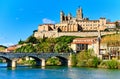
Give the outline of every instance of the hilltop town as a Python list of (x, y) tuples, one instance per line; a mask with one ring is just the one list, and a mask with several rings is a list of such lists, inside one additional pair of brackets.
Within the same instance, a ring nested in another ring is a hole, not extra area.
[[(116, 38), (120, 37), (120, 21), (111, 22), (106, 19), (107, 18), (100, 17), (100, 19), (96, 20), (91, 20), (88, 18), (84, 18), (82, 8), (78, 8), (76, 11), (76, 17), (73, 17), (71, 13), (68, 13), (68, 15), (64, 15), (66, 14), (62, 11), (60, 11), (60, 23), (54, 24), (42, 24), (38, 26), (38, 30), (34, 32), (34, 34), (24, 41), (20, 40), (18, 44), (19, 45), (14, 45), (9, 47), (4, 51), (9, 52), (15, 51), (20, 52), (72, 52), (77, 53), (83, 50), (93, 49), (94, 53), (98, 56), (97, 57), (104, 59), (111, 59), (115, 57), (119, 54), (120, 48), (120, 43), (119, 45), (120, 40)], [(113, 41), (112, 42), (113, 44), (107, 42), (106, 40), (108, 38)], [(32, 49), (30, 51), (26, 49), (26, 48), (27, 46)], [(23, 48), (27, 50), (24, 51), (24, 50), (21, 51)], [(112, 52), (111, 53), (111, 54), (108, 53)], [(109, 38), (112, 37), (114, 38)], [(106, 37), (107, 35), (107, 38)], [(103, 38), (105, 39), (102, 39)]]
[[(9, 55), (4, 53), (10, 53), (14, 55), (18, 53), (24, 54), (25, 53), (29, 53), (43, 55), (41, 54), (47, 53), (44, 55), (50, 55), (52, 54), (53, 56), (57, 54), (60, 55), (70, 54), (68, 61), (68, 66), (72, 66), (93, 67), (112, 68), (118, 69), (120, 66), (118, 61), (120, 60), (120, 21), (110, 22), (109, 20), (108, 22), (106, 18), (101, 18), (98, 20), (91, 20), (88, 18), (84, 18), (82, 8), (78, 8), (76, 12), (76, 17), (73, 17), (69, 12), (67, 16), (62, 10), (60, 13), (60, 23), (54, 24), (42, 24), (38, 26), (38, 30), (35, 30), (31, 36), (30, 36), (25, 40), (24, 41), (22, 40), (19, 41), (18, 44), (11, 46), (7, 48), (3, 46), (1, 46), (0, 52), (5, 52), (1, 54), (4, 55)], [(37, 64), (37, 60), (33, 58), (30, 57), (20, 58), (18, 62), (12, 61), (15, 63), (11, 65), (15, 68), (17, 63), (22, 64), (26, 64), (33, 65)], [(50, 57), (52, 58), (48, 58), (48, 60), (42, 60), (42, 65), (40, 66), (51, 65), (62, 65), (62, 62), (60, 58), (58, 57)], [(107, 62), (103, 61), (106, 60), (107, 60)], [(1, 61), (2, 63), (2, 59), (0, 59)], [(65, 61), (64, 58), (63, 61)]]
[(113, 34), (116, 29), (116, 24), (119, 25), (120, 25), (120, 21), (113, 22), (107, 21), (107, 19), (103, 17), (99, 17), (101, 18), (97, 20), (90, 20), (89, 18), (85, 18), (84, 19), (83, 14), (84, 16), (82, 8), (78, 8), (76, 11), (76, 17), (73, 17), (71, 13), (68, 13), (68, 15), (64, 15), (66, 14), (62, 11), (60, 13), (60, 23), (54, 24), (42, 24), (38, 26), (38, 30), (34, 33), (34, 37), (39, 38), (48, 37), (48, 38), (64, 36), (79, 36), (84, 37), (93, 36), (97, 36), (97, 31), (99, 30), (101, 31), (101, 35)]

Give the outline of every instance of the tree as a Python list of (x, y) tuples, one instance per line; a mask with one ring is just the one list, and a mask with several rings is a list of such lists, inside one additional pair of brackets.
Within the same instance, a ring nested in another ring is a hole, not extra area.
[(120, 28), (120, 26), (119, 22), (115, 22), (116, 26), (116, 28)]
[(71, 48), (69, 48), (67, 43), (60, 43), (60, 42), (56, 44), (54, 49), (56, 53), (57, 52), (65, 52), (63, 53), (67, 52), (71, 52)]
[(31, 44), (28, 44), (26, 45), (16, 49), (15, 52), (19, 52), (26, 53), (31, 53), (36, 52), (36, 51), (35, 47)]
[(97, 67), (99, 65), (100, 61), (94, 54), (93, 50), (89, 49), (91, 50), (86, 50), (81, 52), (77, 54), (77, 66), (84, 66), (93, 67)]
[(34, 44), (38, 43), (37, 37), (36, 39), (34, 36), (29, 36), (26, 41), (28, 43), (33, 43)]
[(20, 44), (24, 44), (25, 42), (20, 39), (21, 40), (17, 43)]

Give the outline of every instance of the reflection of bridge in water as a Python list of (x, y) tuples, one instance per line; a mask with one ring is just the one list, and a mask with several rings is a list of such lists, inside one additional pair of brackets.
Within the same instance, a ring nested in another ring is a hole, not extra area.
[(4, 58), (6, 60), (8, 68), (9, 67), (16, 67), (17, 66), (17, 62), (20, 58), (29, 57), (34, 58), (36, 62), (36, 66), (45, 66), (46, 65), (46, 61), (48, 58), (55, 57), (59, 58), (62, 64), (63, 65), (67, 64), (69, 67), (71, 64), (71, 54), (69, 53), (8, 53), (0, 52), (0, 58)]

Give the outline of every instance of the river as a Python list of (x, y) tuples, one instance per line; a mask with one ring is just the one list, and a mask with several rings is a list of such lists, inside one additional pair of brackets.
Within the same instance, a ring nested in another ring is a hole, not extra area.
[(6, 64), (0, 64), (0, 79), (120, 79), (120, 70), (103, 69), (93, 68), (83, 68), (73, 67), (57, 66), (49, 66), (45, 68), (41, 68), (31, 67), (20, 66), (14, 69), (8, 68), (7, 69)]

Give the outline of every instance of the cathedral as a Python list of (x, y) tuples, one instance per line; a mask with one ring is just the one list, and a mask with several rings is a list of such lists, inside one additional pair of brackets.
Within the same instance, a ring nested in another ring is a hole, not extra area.
[(61, 36), (65, 36), (63, 35), (66, 34), (71, 35), (69, 34), (70, 32), (73, 36), (74, 34), (72, 33), (84, 32), (97, 32), (99, 30), (103, 31), (107, 28), (115, 28), (116, 24), (115, 26), (115, 23), (111, 22), (107, 22), (106, 18), (101, 18), (97, 20), (89, 20), (89, 18), (84, 18), (83, 16), (83, 12), (82, 8), (78, 8), (76, 11), (76, 17), (73, 17), (71, 13), (69, 13), (66, 15), (62, 10), (60, 13), (60, 23), (54, 24), (45, 24), (39, 25), (37, 33), (36, 31), (34, 35), (36, 37), (43, 37), (41, 38), (46, 37), (59, 37), (61, 33)]
[(84, 18), (83, 15), (82, 8), (78, 8), (76, 12), (76, 17), (72, 17), (71, 13), (68, 13), (67, 17), (62, 10), (60, 13), (60, 23), (59, 24), (55, 24), (55, 26), (58, 30), (59, 28), (59, 31), (64, 31), (69, 32), (73, 31), (71, 32), (76, 31), (97, 31), (99, 27), (100, 30), (104, 30), (106, 27), (106, 19), (105, 18), (101, 18), (98, 20), (89, 20), (89, 18)]

